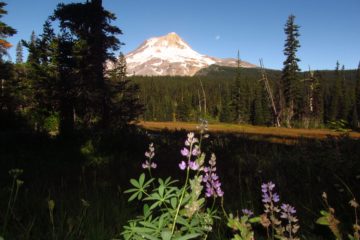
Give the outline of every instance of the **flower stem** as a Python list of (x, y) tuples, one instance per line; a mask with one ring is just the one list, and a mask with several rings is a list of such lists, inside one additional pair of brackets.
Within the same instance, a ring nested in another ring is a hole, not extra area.
[(13, 200), (14, 189), (15, 187), (16, 177), (13, 177), (13, 183), (12, 181), (11, 191), (9, 199), (7, 208), (4, 221), (3, 228), (3, 235), (5, 235), (5, 233), (7, 225), (8, 220), (9, 212), (11, 208), (11, 203)]
[(187, 170), (185, 184), (184, 184), (181, 196), (179, 202), (176, 212), (173, 223), (172, 227), (171, 236), (173, 235), (175, 228), (176, 222), (182, 203), (184, 197), (188, 182), (189, 178), (189, 167), (188, 165)]

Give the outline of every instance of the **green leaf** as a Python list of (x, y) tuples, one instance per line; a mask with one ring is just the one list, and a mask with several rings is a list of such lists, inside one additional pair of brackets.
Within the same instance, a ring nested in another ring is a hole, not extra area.
[(162, 240), (171, 240), (172, 235), (171, 231), (167, 230), (163, 230), (161, 233)]
[(150, 210), (153, 210), (154, 209), (162, 203), (158, 201), (154, 203), (150, 206)]
[(132, 188), (133, 189), (129, 189), (125, 191), (123, 192), (125, 193), (129, 193), (138, 191), (138, 189)]
[(153, 223), (144, 221), (142, 221), (139, 223), (145, 227), (149, 227), (147, 228), (154, 229), (155, 231), (156, 227)]
[(143, 186), (145, 179), (145, 175), (143, 172), (140, 176), (139, 181), (140, 186)]
[(177, 199), (178, 198), (175, 197), (171, 198), (170, 203), (173, 209), (176, 209), (177, 205)]
[(260, 217), (252, 217), (254, 218), (250, 218), (249, 221), (251, 223), (259, 223), (261, 219)]
[(329, 222), (327, 217), (325, 216), (318, 218), (316, 222), (317, 224), (324, 225), (329, 225)]
[(176, 219), (176, 223), (186, 226), (189, 226), (189, 224), (182, 216), (178, 216), (177, 221)]
[(143, 209), (143, 214), (146, 219), (150, 214), (151, 212), (148, 204), (144, 204)]
[(130, 179), (130, 183), (135, 187), (138, 188), (140, 188), (140, 186), (137, 180), (133, 179)]
[(128, 202), (130, 202), (134, 200), (138, 195), (138, 192), (136, 192), (132, 194), (128, 200)]
[(327, 211), (323, 210), (320, 211), (321, 215), (326, 216), (330, 215), (329, 214)]
[[(352, 235), (348, 234), (348, 236), (349, 240), (355, 240), (355, 239)], [(1, 238), (0, 237), (0, 239), (1, 239)]]
[(138, 200), (141, 200), (143, 194), (144, 193), (140, 192), (138, 194)]
[(164, 192), (165, 188), (164, 185), (160, 185), (159, 188), (159, 194), (162, 198), (164, 196)]
[(202, 234), (197, 233), (193, 233), (191, 234), (187, 234), (187, 235), (176, 238), (173, 240), (185, 240), (192, 239), (196, 238)]
[(140, 234), (144, 237), (146, 238), (144, 239), (155, 240), (161, 240), (158, 238), (145, 233), (142, 233), (144, 234)]

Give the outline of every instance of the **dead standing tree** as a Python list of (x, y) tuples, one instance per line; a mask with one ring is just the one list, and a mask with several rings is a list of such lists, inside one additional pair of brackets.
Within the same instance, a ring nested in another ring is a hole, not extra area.
[(279, 127), (281, 126), (280, 119), (280, 111), (277, 109), (273, 95), (272, 89), (271, 89), (267, 75), (264, 66), (263, 61), (264, 60), (260, 59), (260, 65), (262, 78), (259, 80), (264, 82), (264, 86), (267, 93), (271, 106), (272, 111), (274, 116), (276, 126)]

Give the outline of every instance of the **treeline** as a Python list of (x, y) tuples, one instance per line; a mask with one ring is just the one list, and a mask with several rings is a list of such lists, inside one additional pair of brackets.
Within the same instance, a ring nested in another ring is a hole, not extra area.
[[(212, 66), (193, 77), (147, 77), (137, 76), (130, 78), (140, 86), (140, 100), (145, 107), (145, 111), (142, 117), (148, 121), (196, 121), (200, 118), (206, 118), (212, 121), (253, 124), (273, 126), (277, 124), (262, 74), (262, 69), (252, 69)], [(360, 69), (354, 70), (346, 70), (337, 63), (334, 71), (327, 70), (303, 72), (298, 73), (298, 83), (296, 96), (299, 100), (295, 115), (292, 121), (294, 127), (334, 127), (338, 126), (359, 128), (360, 98)], [(279, 81), (283, 72), (274, 70), (266, 70), (266, 74), (274, 96), (274, 100), (278, 101)]]
[[(81, 3), (59, 4), (52, 14), (43, 25), (43, 32), (39, 35), (32, 33), (29, 40), (23, 40), (16, 45), (16, 63), (5, 61), (6, 51), (11, 45), (4, 39), (15, 34), (16, 30), (1, 22), (1, 30), (0, 67), (1, 80), (0, 93), (0, 128), (7, 130), (12, 126), (17, 129), (21, 124), (15, 123), (21, 119), (29, 124), (30, 129), (41, 132), (58, 131), (63, 135), (71, 134), (75, 129), (88, 128), (112, 129), (120, 127), (136, 118), (143, 109), (137, 98), (138, 87), (126, 78), (126, 63), (123, 55), (114, 56), (114, 52), (118, 50), (122, 44), (116, 37), (122, 33), (119, 28), (110, 24), (116, 18), (114, 14), (104, 9), (101, 0), (94, 0)], [(6, 14), (5, 3), (0, 2), (0, 15)], [(28, 52), (27, 58), (24, 62), (23, 51), (25, 47)], [(58, 24), (58, 29), (56, 33), (54, 24)], [(110, 70), (106, 65), (112, 65)]]
[(203, 70), (194, 78), (169, 78), (166, 82), (165, 78), (153, 78), (147, 79), (139, 77), (134, 79), (142, 86), (142, 94), (141, 98), (147, 109), (144, 115), (145, 120), (152, 120), (195, 121), (200, 116), (224, 122), (247, 123), (257, 125), (270, 125), (290, 127), (321, 127), (325, 125), (335, 128), (342, 129), (350, 127), (359, 128), (360, 98), (360, 63), (358, 70), (349, 74), (345, 70), (345, 66), (340, 67), (340, 62), (336, 63), (335, 71), (330, 74), (323, 71), (314, 71), (302, 72), (297, 64), (300, 60), (296, 54), (300, 46), (299, 37), (299, 26), (295, 24), (295, 16), (290, 14), (284, 28), (286, 38), (283, 51), (285, 58), (282, 71), (267, 71), (260, 60), (260, 68), (256, 70), (240, 68), (240, 58), (238, 53), (238, 65), (235, 78), (229, 76), (226, 69), (216, 66), (212, 68), (216, 70), (212, 78), (200, 76), (211, 76), (212, 70)]

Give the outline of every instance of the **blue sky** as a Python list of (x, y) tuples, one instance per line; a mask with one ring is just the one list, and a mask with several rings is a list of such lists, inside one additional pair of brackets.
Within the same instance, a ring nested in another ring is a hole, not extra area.
[[(112, 23), (123, 30), (124, 34), (119, 37), (125, 44), (122, 48), (122, 52), (126, 53), (134, 49), (145, 40), (151, 37), (164, 35), (170, 32), (176, 32), (195, 50), (203, 54), (218, 57), (236, 57), (238, 48), (243, 60), (258, 64), (259, 58), (263, 58), (266, 68), (281, 69), (284, 60), (283, 49), (285, 37), (283, 29), (288, 16), (293, 13), (296, 17), (296, 22), (300, 27), (300, 41), (301, 47), (298, 52), (301, 70), (307, 70), (309, 66), (313, 69), (333, 69), (337, 60), (348, 69), (357, 67), (360, 60), (360, 0), (246, 0), (139, 0), (103, 0), (105, 8), (116, 14), (118, 19)], [(39, 35), (45, 20), (53, 11), (58, 3), (85, 2), (77, 0), (4, 0), (9, 5), (5, 8), (10, 12), (1, 20), (18, 30), (18, 34), (8, 40), (15, 45), (21, 39), (29, 39), (32, 29)], [(14, 46), (10, 51), (10, 55), (14, 58), (15, 52)]]

